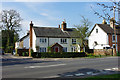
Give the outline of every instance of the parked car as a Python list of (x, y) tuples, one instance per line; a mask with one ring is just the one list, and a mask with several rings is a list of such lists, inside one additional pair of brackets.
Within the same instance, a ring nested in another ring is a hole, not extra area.
[(99, 44), (101, 45), (97, 45), (93, 48), (96, 49), (110, 49), (112, 48), (108, 45), (104, 44)]

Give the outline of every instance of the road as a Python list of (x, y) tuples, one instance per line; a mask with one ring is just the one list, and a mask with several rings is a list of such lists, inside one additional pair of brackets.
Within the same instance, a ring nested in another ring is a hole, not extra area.
[(104, 58), (68, 58), (62, 59), (58, 58), (50, 59), (52, 58), (42, 59), (24, 59), (8, 58), (3, 58), (2, 65), (2, 77), (5, 78), (54, 78), (61, 77), (65, 78), (74, 77), (83, 77), (96, 75), (105, 74), (117, 73), (119, 71), (115, 71), (118, 69), (118, 60), (120, 57), (108, 57)]

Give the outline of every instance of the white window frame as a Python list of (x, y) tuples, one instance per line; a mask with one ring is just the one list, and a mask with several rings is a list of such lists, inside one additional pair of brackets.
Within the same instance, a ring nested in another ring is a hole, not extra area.
[(98, 28), (96, 28), (96, 33), (98, 33)]
[[(114, 33), (112, 36), (112, 42), (115, 42), (115, 40), (113, 40), (113, 35), (115, 37)], [(116, 43), (117, 41), (117, 34), (116, 36)]]
[(67, 38), (61, 38), (61, 44), (67, 44)]
[(40, 38), (40, 43), (47, 43), (47, 39), (45, 38)]
[[(118, 48), (116, 43), (116, 52), (117, 50), (118, 52)], [(114, 46), (115, 44), (111, 45)], [(114, 48), (114, 47), (113, 46), (113, 48)]]
[(46, 47), (40, 47), (40, 50), (38, 51), (42, 52), (46, 52)]
[(76, 52), (76, 46), (72, 46), (71, 48), (71, 52)]
[(63, 52), (67, 52), (67, 47), (63, 47)]
[(72, 44), (76, 44), (76, 39), (73, 38), (72, 40)]

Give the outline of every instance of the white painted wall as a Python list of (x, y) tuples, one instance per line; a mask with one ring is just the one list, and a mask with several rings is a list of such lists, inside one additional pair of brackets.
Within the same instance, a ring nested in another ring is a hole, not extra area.
[(33, 28), (32, 30), (32, 37), (33, 35), (32, 42), (33, 40), (32, 48), (35, 53), (36, 51), (36, 47), (38, 43), (36, 45), (36, 36)]
[[(72, 38), (67, 38), (67, 44), (61, 44), (61, 38), (49, 38), (49, 45), (48, 44), (48, 37), (37, 37), (36, 40), (37, 45), (36, 43), (36, 45), (40, 47), (46, 47), (46, 51), (48, 47), (49, 46), (51, 46), (55, 44), (56, 43), (60, 44), (62, 47), (67, 47), (67, 52), (71, 52), (71, 48), (72, 46), (76, 46), (78, 45), (73, 45), (72, 42)], [(46, 38), (46, 43), (40, 43), (40, 38)]]
[[(99, 44), (104, 44), (108, 45), (109, 44), (108, 40), (108, 36), (97, 24), (94, 29), (90, 35), (88, 39), (89, 41), (88, 42), (90, 50), (91, 49), (95, 48), (94, 47), (94, 41), (95, 41)], [(96, 33), (96, 29), (98, 29), (98, 33)]]
[(19, 48), (19, 42), (16, 42), (15, 44), (15, 48)]

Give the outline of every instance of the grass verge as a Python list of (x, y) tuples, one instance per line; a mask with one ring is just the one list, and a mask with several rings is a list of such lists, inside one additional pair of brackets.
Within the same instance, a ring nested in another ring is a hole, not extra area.
[(120, 74), (111, 74), (109, 75), (102, 75), (94, 76), (86, 78), (76, 79), (79, 80), (120, 80), (120, 76), (119, 78)]

